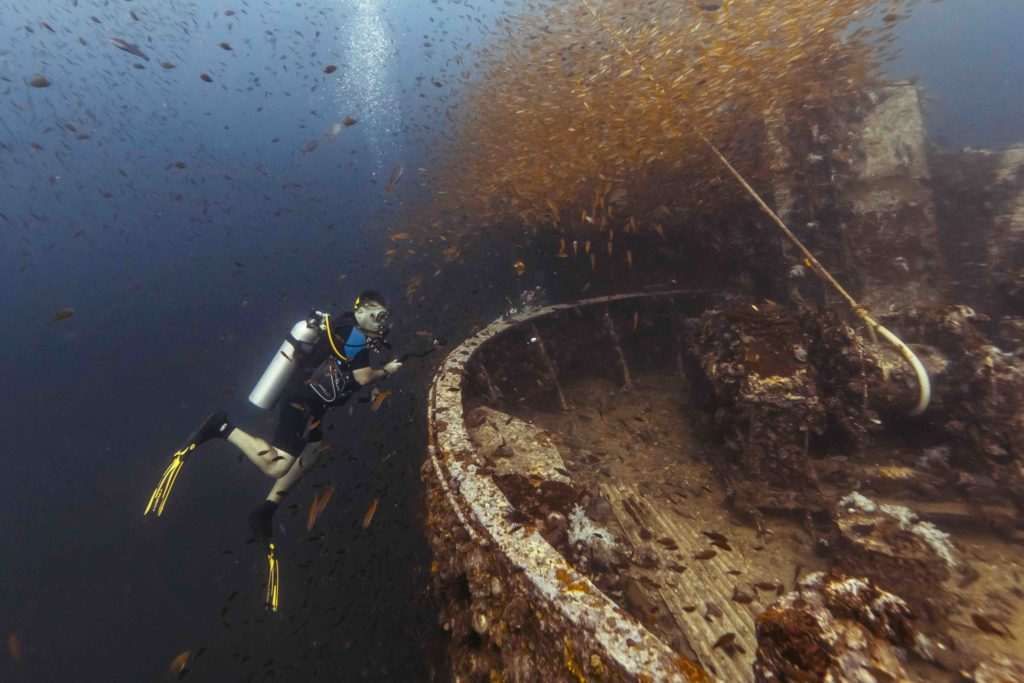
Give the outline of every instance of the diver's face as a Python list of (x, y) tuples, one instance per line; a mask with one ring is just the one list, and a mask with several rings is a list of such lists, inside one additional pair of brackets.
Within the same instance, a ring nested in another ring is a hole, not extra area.
[(386, 334), (390, 326), (390, 315), (387, 309), (375, 303), (369, 303), (359, 308), (357, 317), (360, 324), (366, 331), (378, 334)]

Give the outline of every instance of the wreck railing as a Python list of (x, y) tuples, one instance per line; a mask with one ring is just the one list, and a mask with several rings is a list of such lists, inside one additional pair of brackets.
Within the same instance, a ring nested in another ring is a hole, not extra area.
[[(647, 680), (668, 681), (709, 680), (709, 675), (673, 650), (609, 598), (585, 576), (580, 573), (532, 527), (515, 523), (513, 506), (476, 459), (465, 418), (464, 392), (476, 354), (502, 333), (564, 310), (613, 305), (617, 302), (664, 299), (676, 303), (707, 301), (707, 293), (677, 291), (620, 295), (540, 308), (494, 322), (453, 350), (436, 373), (428, 398), (429, 458), (422, 469), (428, 492), (431, 533), (436, 558), (441, 553), (452, 559), (469, 587), (473, 628), (479, 638), (487, 638), (491, 624), (486, 610), (475, 602), (490, 604), (490, 614), (513, 615), (518, 600), (530, 606), (519, 635), (505, 633), (494, 647), (500, 648), (504, 678), (515, 680), (540, 675), (550, 680), (581, 680), (596, 674), (614, 680)], [(626, 361), (615, 337), (615, 362), (626, 385), (631, 383)], [(555, 379), (560, 406), (566, 406), (551, 358), (540, 348)], [(483, 395), (496, 395), (491, 379), (483, 368)], [(602, 316), (608, 334), (614, 335), (614, 326), (606, 307)], [(446, 623), (446, 628), (458, 630), (458, 624)]]

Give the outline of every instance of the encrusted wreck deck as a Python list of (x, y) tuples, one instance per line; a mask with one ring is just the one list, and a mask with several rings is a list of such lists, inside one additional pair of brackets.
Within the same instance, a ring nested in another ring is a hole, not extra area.
[[(1021, 598), (1020, 514), (1004, 500), (973, 503), (946, 491), (933, 473), (949, 466), (934, 445), (922, 454), (909, 445), (838, 439), (831, 420), (878, 419), (862, 405), (865, 417), (818, 393), (824, 374), (848, 343), (819, 320), (820, 330), (781, 312), (719, 314), (706, 292), (675, 292), (612, 297), (534, 310), (496, 321), (452, 352), (436, 376), (429, 400), (430, 456), (422, 471), (428, 489), (429, 525), (442, 623), (452, 636), (452, 665), (458, 680), (785, 680), (798, 670), (819, 681), (828, 671), (837, 680), (930, 680), (945, 670), (1017, 676), (1011, 637), (1024, 631), (1015, 603)], [(772, 330), (752, 339), (742, 331), (767, 320)], [(963, 533), (953, 538), (926, 520)], [(771, 343), (779, 343), (789, 361), (781, 362)], [(883, 406), (894, 396), (878, 392)]]

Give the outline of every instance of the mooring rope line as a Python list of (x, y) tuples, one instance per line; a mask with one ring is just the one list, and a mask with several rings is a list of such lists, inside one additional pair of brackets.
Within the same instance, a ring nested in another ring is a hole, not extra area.
[[(805, 262), (816, 275), (830, 285), (849, 305), (856, 316), (862, 320), (868, 329), (881, 335), (897, 349), (914, 370), (919, 386), (918, 400), (910, 415), (915, 416), (922, 414), (928, 407), (931, 395), (930, 381), (926, 370), (916, 354), (902, 340), (871, 316), (867, 309), (858, 303), (818, 260), (743, 176), (708, 138), (692, 122), (689, 127), (718, 158), (731, 174), (780, 229), (787, 238), (804, 256)], [(579, 0), (606, 33), (611, 36), (636, 67), (654, 86), (658, 95), (671, 103), (668, 92), (601, 17), (587, 0)]]

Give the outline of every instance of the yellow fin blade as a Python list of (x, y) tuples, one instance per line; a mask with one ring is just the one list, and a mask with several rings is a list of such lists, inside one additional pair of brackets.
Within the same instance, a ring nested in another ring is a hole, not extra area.
[(265, 606), (269, 609), (275, 612), (278, 610), (279, 589), (279, 564), (274, 551), (274, 544), (271, 542), (268, 547), (268, 576), (265, 600)]
[(144, 516), (154, 512), (158, 516), (162, 515), (167, 499), (184, 463), (186, 455), (197, 447), (193, 443), (175, 453), (170, 464), (163, 474), (159, 483), (151, 496), (144, 512)]

